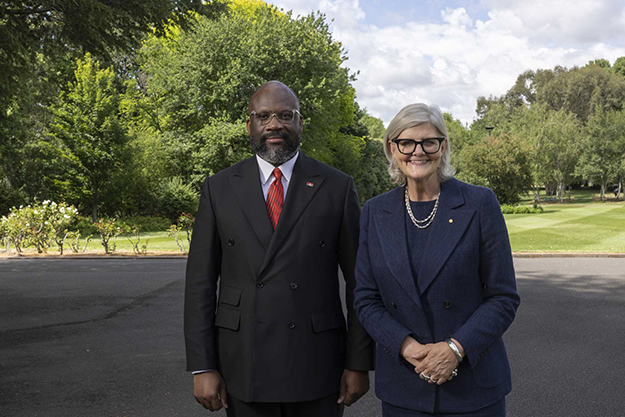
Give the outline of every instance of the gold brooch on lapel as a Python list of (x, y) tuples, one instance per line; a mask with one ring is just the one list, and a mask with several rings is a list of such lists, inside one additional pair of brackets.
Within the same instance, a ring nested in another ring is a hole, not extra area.
[(453, 223), (453, 219), (449, 219), (449, 222), (450, 224)]
[(314, 187), (314, 183), (310, 182), (306, 182), (306, 186), (308, 187), (312, 187), (310, 188)]

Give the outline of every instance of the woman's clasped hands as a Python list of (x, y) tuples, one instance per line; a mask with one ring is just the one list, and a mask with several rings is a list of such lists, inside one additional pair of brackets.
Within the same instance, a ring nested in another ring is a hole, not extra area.
[[(401, 355), (413, 366), (415, 371), (421, 378), (429, 383), (440, 385), (450, 380), (457, 375), (457, 368), (459, 362), (454, 353), (446, 341), (430, 344), (421, 344), (410, 336), (406, 336), (401, 347)], [(464, 356), (464, 352), (458, 341), (453, 341), (460, 350), (462, 356)]]

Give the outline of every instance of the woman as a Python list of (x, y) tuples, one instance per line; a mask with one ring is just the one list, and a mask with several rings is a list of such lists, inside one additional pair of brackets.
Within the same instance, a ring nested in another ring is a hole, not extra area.
[(385, 153), (390, 163), (391, 179), (402, 186), (366, 202), (361, 215), (361, 231), (356, 270), (355, 307), (361, 322), (378, 344), (376, 360), (376, 393), (383, 402), (384, 416), (505, 416), (505, 395), (511, 391), (510, 370), (502, 336), (513, 320), (520, 300), (517, 292), (509, 239), (500, 206), (491, 190), (467, 184), (453, 178), (454, 171), (450, 163), (450, 147), (443, 115), (437, 106), (413, 104), (402, 109), (389, 124), (384, 136)]

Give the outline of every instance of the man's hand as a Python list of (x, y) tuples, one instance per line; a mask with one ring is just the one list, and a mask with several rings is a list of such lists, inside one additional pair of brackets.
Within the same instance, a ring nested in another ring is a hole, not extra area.
[(421, 344), (412, 337), (407, 335), (401, 345), (400, 354), (412, 365), (416, 367), (421, 364), (421, 362), (427, 354), (425, 348), (425, 346)]
[(225, 383), (218, 371), (209, 371), (194, 375), (193, 386), (193, 394), (195, 398), (203, 407), (212, 411), (218, 411), (223, 407), (228, 409), (227, 400), (227, 393)]
[(338, 398), (337, 403), (341, 404), (342, 403), (348, 406), (354, 403), (365, 394), (369, 391), (369, 376), (368, 371), (354, 371), (345, 369), (341, 377), (339, 398)]

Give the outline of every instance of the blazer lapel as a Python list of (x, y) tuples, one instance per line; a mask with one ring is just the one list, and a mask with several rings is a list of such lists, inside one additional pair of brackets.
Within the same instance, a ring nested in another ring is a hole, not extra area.
[(252, 157), (242, 163), (239, 168), (230, 179), (235, 194), (240, 206), (248, 221), (265, 250), (267, 250), (274, 233), (268, 213), (260, 181), (259, 168), (255, 157)]
[(300, 151), (300, 153), (294, 167), (293, 173), (288, 187), (287, 194), (280, 217), (266, 254), (264, 262), (260, 270), (261, 274), (275, 256), (285, 240), (292, 231), (295, 225), (303, 213), (323, 184), (325, 177), (316, 169), (315, 165), (310, 158), (305, 155)]
[(448, 259), (462, 237), (475, 214), (475, 210), (459, 209), (464, 203), (464, 198), (456, 180), (450, 179), (441, 185), (441, 192), (438, 210), (429, 235), (427, 244), (425, 248), (417, 282), (420, 294), (424, 293), (435, 278), (442, 267)]
[(382, 248), (382, 253), (386, 262), (387, 266), (395, 278), (418, 306), (422, 305), (415, 285), (412, 271), (410, 267), (410, 261), (407, 246), (407, 239), (405, 219), (404, 187), (399, 187), (391, 192), (381, 214), (374, 216), (379, 240)]

